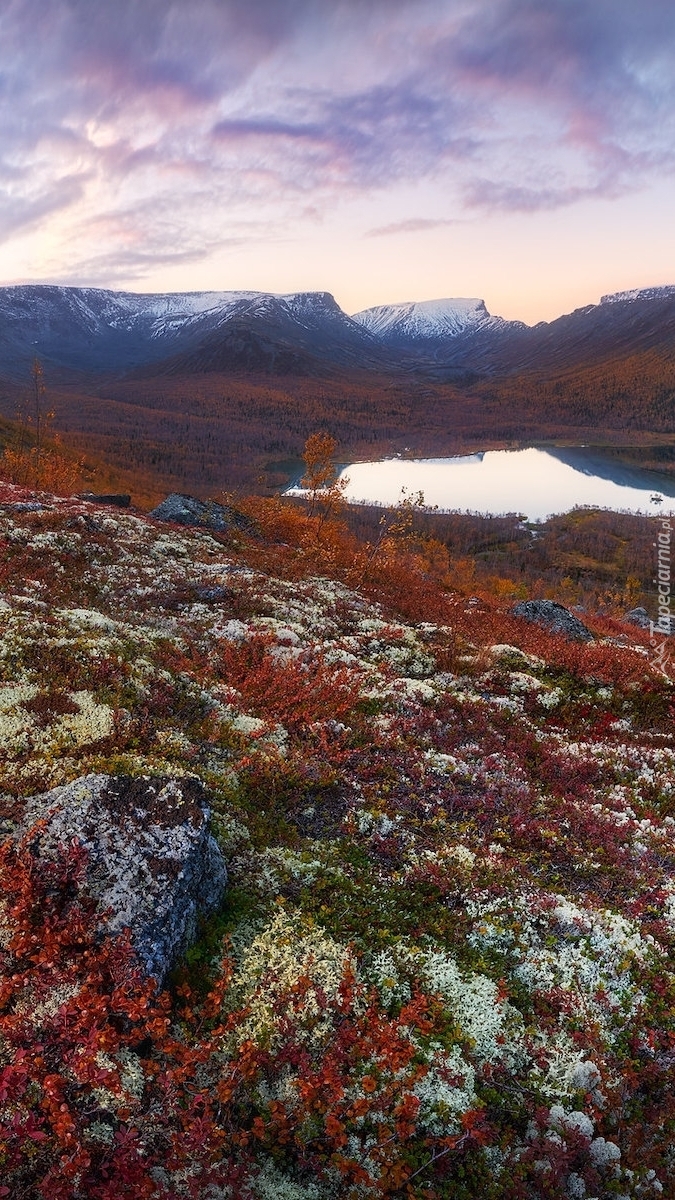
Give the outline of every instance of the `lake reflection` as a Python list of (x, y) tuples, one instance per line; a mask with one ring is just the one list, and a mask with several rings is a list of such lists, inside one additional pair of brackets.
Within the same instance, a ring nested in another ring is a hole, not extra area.
[[(490, 451), (459, 457), (417, 460), (391, 459), (378, 462), (355, 463), (343, 469), (340, 478), (349, 478), (345, 497), (351, 501), (393, 506), (400, 501), (403, 487), (408, 495), (423, 491), (425, 504), (447, 511), (470, 511), (489, 514), (522, 513), (530, 520), (541, 520), (581, 505), (654, 514), (675, 512), (675, 483), (655, 482), (650, 474), (603, 459), (601, 452), (581, 447), (568, 449), (528, 449), (513, 451)], [(651, 498), (657, 494), (663, 497), (663, 503), (654, 503)]]

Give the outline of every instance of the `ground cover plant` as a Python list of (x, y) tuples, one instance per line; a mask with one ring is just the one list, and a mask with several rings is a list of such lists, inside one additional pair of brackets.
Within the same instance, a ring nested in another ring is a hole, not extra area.
[[(521, 1200), (668, 1196), (675, 1191), (673, 1074), (675, 1070), (675, 693), (667, 656), (654, 657), (648, 634), (609, 617), (587, 617), (596, 641), (574, 645), (513, 617), (508, 598), (459, 588), (440, 552), (409, 537), (405, 520), (368, 544), (347, 530), (337, 512), (308, 512), (281, 500), (250, 499), (254, 533), (217, 535), (7, 485), (0, 486), (0, 818), (6, 838), (0, 856), (0, 1195), (31, 1200), (106, 1200), (127, 1196), (257, 1200), (354, 1200), (371, 1197)], [(197, 776), (212, 795), (213, 829), (227, 859), (230, 881), (224, 904), (160, 995), (139, 971), (128, 940), (105, 937), (86, 891), (82, 851), (68, 846), (49, 869), (37, 869), (31, 840), (13, 836), (18, 799), (93, 771)]]

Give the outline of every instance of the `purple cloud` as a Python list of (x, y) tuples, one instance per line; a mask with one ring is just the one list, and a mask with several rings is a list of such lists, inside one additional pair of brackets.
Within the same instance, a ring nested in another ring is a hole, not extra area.
[(447, 218), (410, 218), (383, 226), (375, 227), (367, 231), (366, 237), (396, 236), (400, 234), (426, 232), (458, 224), (457, 219)]
[(249, 119), (241, 118), (220, 120), (213, 128), (212, 133), (215, 139), (224, 143), (235, 143), (251, 139), (258, 139), (269, 141), (290, 139), (292, 141), (303, 141), (311, 143), (320, 143), (326, 140), (325, 133), (318, 124), (295, 124), (274, 119), (261, 117)]
[(23, 232), (41, 223), (45, 218), (71, 206), (82, 198), (87, 177), (80, 177), (72, 175), (57, 179), (46, 189), (28, 197), (24, 196), (17, 197), (0, 187), (0, 243), (5, 242), (19, 232)]
[[(472, 190), (482, 207), (493, 193), (496, 207), (527, 211), (564, 205), (593, 194), (612, 196), (623, 189), (632, 190), (649, 169), (672, 169), (675, 146), (670, 118), (675, 92), (675, 10), (668, 0), (648, 0), (639, 7), (619, 0), (533, 0), (487, 0), (477, 5), (455, 35), (439, 41), (433, 51), (434, 69), (493, 112), (501, 104), (531, 106), (533, 126), (539, 114), (547, 114), (551, 123), (552, 150), (559, 155), (577, 153), (577, 178), (568, 177), (559, 187), (536, 187), (495, 177)], [(512, 140), (527, 148), (527, 123)], [(547, 158), (541, 146), (538, 167)], [(590, 177), (582, 182), (584, 169)]]
[(395, 85), (381, 84), (346, 95), (326, 94), (325, 89), (293, 89), (278, 102), (303, 115), (294, 119), (264, 114), (248, 117), (240, 115), (217, 122), (211, 133), (216, 143), (231, 149), (248, 143), (260, 161), (276, 171), (287, 188), (333, 188), (339, 186), (347, 190), (384, 187), (397, 180), (419, 177), (435, 172), (443, 162), (471, 157), (476, 144), (470, 137), (455, 131), (459, 123), (451, 101), (427, 95), (416, 80), (406, 78)]
[[(82, 249), (85, 262), (108, 262), (111, 254), (142, 272), (176, 252), (200, 255), (247, 237), (275, 237), (303, 219), (309, 205), (319, 220), (341, 201), (427, 181), (447, 196), (448, 223), (475, 211), (546, 211), (598, 196), (615, 197), (675, 168), (675, 7), (667, 0), (543, 0), (470, 0), (461, 6), (445, 0), (15, 0), (0, 11), (0, 237), (71, 215), (73, 227), (95, 234), (97, 218), (117, 212), (112, 249)], [(370, 230), (371, 237), (439, 227), (435, 219), (418, 217), (414, 213)], [(133, 234), (123, 214), (135, 213)], [(73, 233), (74, 256), (81, 239)]]

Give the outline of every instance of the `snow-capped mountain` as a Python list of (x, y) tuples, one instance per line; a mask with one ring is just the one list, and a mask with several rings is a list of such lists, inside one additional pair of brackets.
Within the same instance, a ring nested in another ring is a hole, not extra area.
[(600, 301), (602, 305), (646, 300), (647, 301), (675, 298), (675, 285), (660, 286), (622, 291), (617, 293), (603, 295)]
[(363, 356), (365, 365), (379, 365), (381, 352), (376, 339), (346, 315), (328, 292), (281, 294), (248, 291), (139, 294), (98, 289), (29, 285), (0, 288), (0, 374), (17, 374), (36, 355), (58, 366), (86, 370), (127, 370), (171, 358), (194, 355), (206, 360), (218, 359), (219, 365), (209, 368), (226, 370), (230, 367), (272, 368), (281, 361), (273, 343), (278, 340), (286, 353), (287, 369), (307, 370), (307, 355), (347, 364)]
[(503, 327), (506, 323), (500, 318), (491, 317), (483, 300), (474, 298), (446, 298), (442, 299), (377, 306), (360, 311), (353, 315), (352, 319), (387, 344), (415, 341), (435, 342), (481, 329)]
[(379, 341), (345, 314), (329, 292), (280, 295), (251, 293), (242, 295), (199, 327), (199, 340), (192, 339), (188, 345), (184, 336), (175, 355), (165, 363), (164, 369), (171, 373), (242, 370), (279, 374), (319, 375), (336, 367), (368, 369), (383, 369), (389, 365), (388, 355)]
[(481, 298), (454, 298), (378, 306), (347, 316), (329, 292), (270, 293), (231, 291), (148, 294), (43, 285), (0, 287), (0, 377), (26, 380), (31, 361), (39, 356), (54, 374), (58, 369), (121, 374), (137, 371), (178, 374), (239, 371), (320, 376), (337, 368), (394, 372), (422, 371), (442, 379), (564, 368), (650, 349), (675, 358), (675, 286), (641, 289), (603, 296), (601, 301), (534, 327), (492, 316)]
[(328, 292), (280, 294), (247, 291), (210, 291), (179, 293), (133, 293), (91, 288), (64, 287), (47, 285), (26, 285), (0, 288), (0, 304), (4, 315), (13, 315), (46, 329), (55, 318), (68, 316), (95, 331), (114, 329), (130, 332), (139, 327), (149, 330), (152, 336), (161, 336), (202, 321), (223, 321), (235, 310), (264, 313), (272, 306), (282, 306), (301, 317), (309, 311), (342, 311)]
[(238, 293), (202, 293), (146, 295), (87, 288), (29, 285), (0, 288), (0, 366), (11, 369), (23, 365), (27, 357), (38, 356), (61, 366), (104, 369), (144, 362), (167, 355), (176, 336), (203, 326), (208, 327), (238, 301)]

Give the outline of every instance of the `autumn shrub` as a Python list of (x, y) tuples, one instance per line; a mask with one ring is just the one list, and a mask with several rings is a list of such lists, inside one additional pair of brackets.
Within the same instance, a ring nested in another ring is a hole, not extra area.
[[(585, 1196), (656, 1200), (673, 1191), (675, 952), (674, 689), (648, 655), (648, 638), (607, 618), (588, 617), (596, 643), (576, 645), (513, 616), (510, 599), (453, 590), (453, 556), (431, 539), (373, 538), (367, 561), (337, 520), (322, 523), (289, 501), (260, 502), (262, 537), (226, 540), (88, 506), (35, 496), (0, 483), (3, 573), (0, 612), (0, 818), (12, 822), (23, 796), (94, 771), (194, 775), (205, 783), (230, 879), (224, 901), (161, 994), (138, 972), (129, 939), (111, 940), (87, 893), (85, 856), (75, 847), (50, 863), (38, 857), (40, 831), (0, 852), (0, 1184), (14, 1200), (112, 1200), (114, 1196), (216, 1200), (564, 1200)], [(61, 737), (81, 717), (82, 739)]]
[(359, 700), (359, 681), (352, 671), (327, 663), (321, 654), (304, 652), (296, 653), (264, 636), (257, 636), (239, 645), (231, 641), (223, 646), (217, 660), (218, 677), (237, 690), (248, 708), (270, 720), (278, 721), (289, 728), (296, 729), (318, 722), (329, 720), (338, 721), (353, 710)]
[(153, 1194), (137, 1132), (143, 1067), (133, 1048), (144, 1038), (164, 1037), (167, 1029), (166, 1005), (153, 997), (153, 983), (142, 978), (127, 940), (101, 939), (91, 902), (80, 893), (86, 863), (85, 851), (72, 847), (54, 862), (35, 858), (39, 827), (19, 846), (7, 841), (0, 850), (2, 893), (0, 968), (0, 1157), (3, 1165), (0, 1195), (65, 1200), (80, 1196), (105, 1197)]
[(59, 495), (69, 495), (83, 485), (84, 463), (82, 459), (76, 459), (65, 454), (56, 437), (52, 436), (51, 443), (42, 449), (38, 457), (34, 449), (18, 447), (6, 446), (0, 458), (0, 475), (10, 482), (25, 487), (34, 488)]
[(443, 621), (446, 616), (445, 595), (452, 583), (444, 554), (434, 547), (420, 554), (394, 537), (387, 537), (376, 545), (360, 543), (339, 518), (312, 516), (290, 501), (253, 498), (246, 502), (244, 510), (258, 521), (268, 543), (263, 548), (252, 548), (250, 559), (264, 569), (276, 571), (290, 578), (305, 578), (313, 574), (324, 574), (338, 579), (382, 604), (386, 611), (416, 621)]
[[(233, 1157), (243, 1143), (213, 1116), (220, 1106), (215, 1090), (211, 1098), (200, 1095), (196, 1077), (214, 1049), (208, 1036), (200, 1037), (197, 1024), (190, 1025), (191, 1040), (174, 1035), (168, 994), (157, 994), (154, 982), (142, 975), (127, 937), (105, 937), (92, 902), (82, 890), (87, 855), (80, 847), (65, 847), (54, 861), (35, 857), (41, 832), (39, 826), (19, 845), (7, 842), (0, 849), (0, 1160), (0, 1195), (16, 1200), (114, 1200), (119, 1197), (203, 1196), (209, 1186), (233, 1185), (232, 1196), (250, 1196), (248, 1187), (236, 1188), (243, 1164)], [(178, 1014), (186, 1031), (191, 1018), (186, 1002)], [(199, 1015), (202, 1024), (210, 1011), (207, 1003)], [(228, 978), (221, 976), (219, 996)]]

